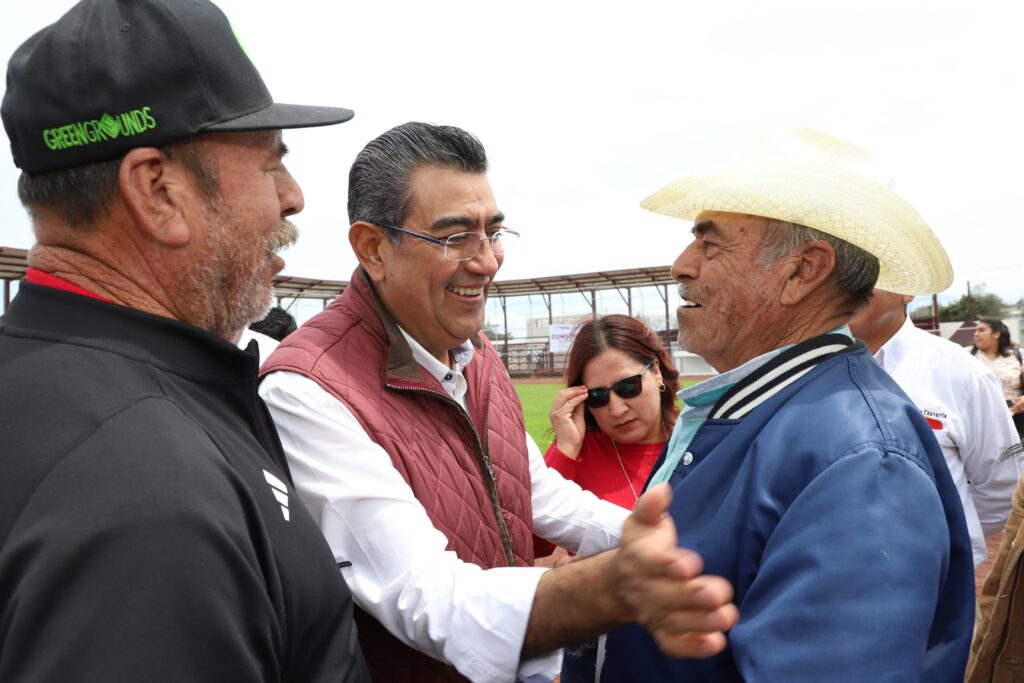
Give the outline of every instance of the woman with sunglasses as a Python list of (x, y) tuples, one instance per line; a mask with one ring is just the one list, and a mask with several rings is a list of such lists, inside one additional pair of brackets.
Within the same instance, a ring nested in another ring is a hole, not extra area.
[(604, 500), (632, 509), (671, 431), (679, 410), (674, 397), (678, 388), (678, 373), (671, 363), (668, 353), (653, 330), (638, 320), (624, 315), (608, 315), (581, 324), (568, 354), (565, 373), (566, 387), (556, 395), (550, 417), (556, 439), (544, 455), (547, 464)]
[[(545, 454), (545, 462), (561, 474), (603, 499), (629, 509), (633, 508), (670, 434), (679, 410), (674, 397), (678, 388), (678, 374), (656, 333), (642, 322), (625, 315), (608, 315), (580, 324), (567, 357), (565, 375), (566, 387), (557, 394), (550, 415), (555, 440)], [(561, 683), (575, 683), (595, 680), (598, 645), (596, 640), (565, 649)], [(551, 554), (555, 547), (538, 538), (535, 544), (538, 557)], [(560, 550), (550, 558), (550, 565), (561, 563)]]

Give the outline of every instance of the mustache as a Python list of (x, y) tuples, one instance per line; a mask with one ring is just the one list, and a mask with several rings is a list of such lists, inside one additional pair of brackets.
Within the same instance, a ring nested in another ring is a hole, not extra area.
[(290, 220), (282, 220), (278, 229), (271, 234), (268, 241), (268, 251), (275, 252), (284, 249), (294, 244), (297, 240), (299, 236), (299, 230)]
[(677, 284), (677, 289), (679, 297), (688, 301), (691, 299), (688, 295), (688, 287), (686, 283), (681, 282)]

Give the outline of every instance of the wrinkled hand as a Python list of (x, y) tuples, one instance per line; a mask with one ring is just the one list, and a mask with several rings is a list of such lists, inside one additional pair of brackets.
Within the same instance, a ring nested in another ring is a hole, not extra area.
[(733, 592), (731, 585), (724, 578), (701, 575), (703, 564), (701, 558), (694, 552), (678, 547), (675, 524), (666, 512), (671, 499), (671, 488), (666, 484), (660, 484), (641, 496), (633, 512), (625, 522), (621, 544), (615, 567), (620, 600), (633, 612), (635, 620), (650, 631), (662, 652), (673, 657), (690, 658), (711, 656), (727, 646), (724, 632), (735, 624), (739, 615), (737, 608), (731, 603)]
[(577, 459), (582, 443), (583, 437), (585, 433), (584, 402), (587, 397), (587, 388), (582, 386), (563, 388), (556, 396), (549, 416), (556, 439), (559, 450), (567, 456), (573, 459)]

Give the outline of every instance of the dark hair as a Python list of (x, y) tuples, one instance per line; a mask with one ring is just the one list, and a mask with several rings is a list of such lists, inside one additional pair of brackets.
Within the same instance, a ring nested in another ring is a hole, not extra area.
[[(350, 223), (364, 221), (376, 224), (385, 223), (400, 227), (407, 214), (411, 197), (410, 175), (415, 168), (429, 166), (480, 174), (487, 173), (487, 160), (484, 148), (476, 137), (460, 128), (416, 122), (408, 122), (387, 131), (367, 144), (358, 154), (350, 170), (348, 190), (348, 212)], [(388, 237), (394, 245), (400, 242), (401, 234), (396, 231), (387, 230)]]
[[(997, 355), (1002, 356), (1010, 355), (1013, 346), (1009, 329), (1001, 320), (994, 318), (982, 318), (978, 320), (978, 324), (984, 323), (990, 327), (992, 331), (999, 334), (998, 343)], [(971, 352), (973, 354), (977, 353), (978, 347), (974, 345)]]
[[(117, 193), (122, 156), (114, 159), (66, 169), (32, 175), (22, 172), (18, 182), (18, 196), (23, 205), (35, 220), (34, 208), (53, 209), (71, 228), (86, 232), (92, 228), (96, 220), (104, 216)], [(191, 172), (206, 199), (213, 200), (219, 194), (219, 181), (214, 160), (205, 158), (194, 143), (195, 138), (189, 138), (160, 148), (161, 153), (169, 159), (176, 159)]]
[(282, 340), (297, 329), (295, 319), (284, 309), (279, 306), (273, 306), (262, 319), (254, 322), (249, 325), (249, 329), (266, 335), (278, 341)]
[[(656, 360), (666, 389), (660, 394), (662, 422), (666, 434), (671, 434), (679, 409), (675, 402), (679, 375), (671, 361), (669, 355), (654, 330), (634, 318), (619, 314), (614, 314), (587, 320), (578, 325), (575, 338), (567, 355), (564, 379), (567, 387), (582, 385), (583, 370), (592, 359), (607, 349), (616, 349), (645, 364)], [(584, 412), (587, 431), (599, 430), (598, 424), (587, 408)]]
[(840, 292), (852, 298), (857, 309), (868, 303), (879, 275), (880, 265), (878, 258), (863, 249), (830, 234), (796, 223), (767, 218), (758, 254), (760, 262), (764, 265), (770, 265), (791, 253), (802, 244), (811, 241), (824, 241), (832, 247), (835, 254), (835, 266), (829, 278)]

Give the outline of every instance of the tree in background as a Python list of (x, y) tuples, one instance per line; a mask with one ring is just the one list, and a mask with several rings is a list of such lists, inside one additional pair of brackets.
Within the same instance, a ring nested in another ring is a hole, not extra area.
[(909, 311), (909, 317), (913, 320), (931, 320), (933, 315), (933, 310), (931, 304), (913, 309)]
[[(490, 323), (485, 323), (482, 330), (485, 335), (491, 342), (502, 341), (504, 340), (505, 336)], [(507, 338), (512, 339), (513, 335), (509, 334)]]
[(996, 294), (986, 292), (983, 286), (978, 286), (973, 293), (962, 295), (958, 301), (940, 306), (939, 311), (939, 318), (941, 322), (963, 322), (972, 321), (982, 317), (1002, 318), (1006, 314), (1007, 304)]

